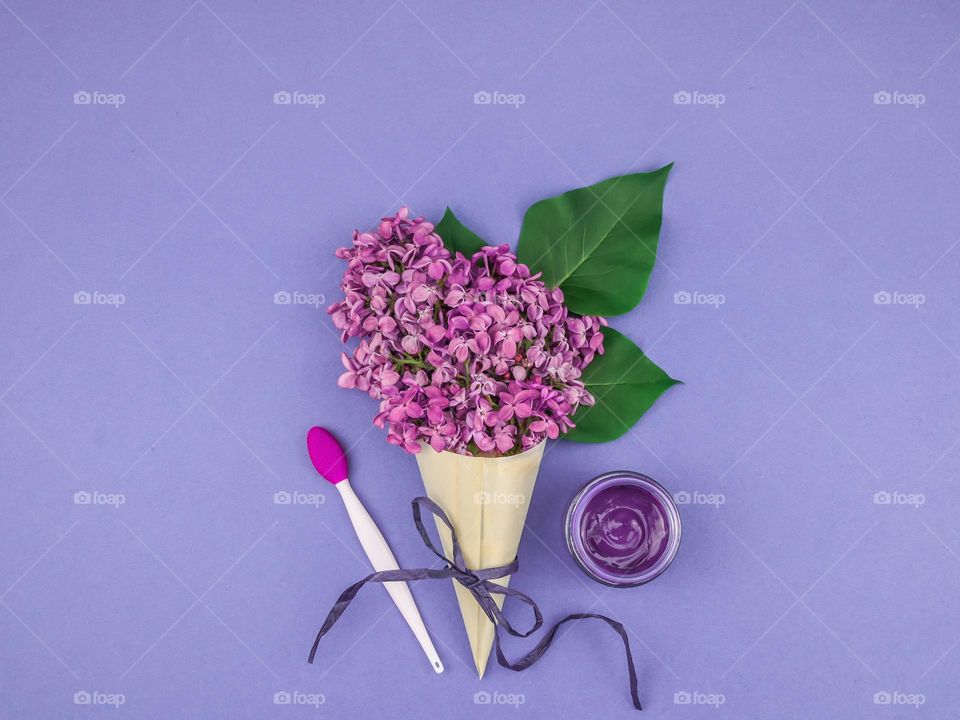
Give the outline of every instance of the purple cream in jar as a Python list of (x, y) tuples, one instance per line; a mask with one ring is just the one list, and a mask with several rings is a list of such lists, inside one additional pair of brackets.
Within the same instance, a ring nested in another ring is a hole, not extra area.
[(680, 516), (673, 498), (659, 483), (644, 475), (628, 471), (615, 471), (600, 476), (587, 483), (572, 500), (566, 513), (565, 528), (567, 544), (571, 554), (587, 575), (604, 584), (619, 587), (636, 586), (650, 581), (663, 572), (673, 559), (679, 547), (681, 532)]

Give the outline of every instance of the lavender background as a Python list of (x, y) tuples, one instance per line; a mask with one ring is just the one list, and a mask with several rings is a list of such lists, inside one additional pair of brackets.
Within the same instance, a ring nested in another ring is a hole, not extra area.
[[(328, 424), (350, 444), (354, 483), (407, 566), (430, 561), (411, 525), (406, 503), (421, 490), (416, 466), (372, 429), (373, 401), (337, 388), (339, 343), (315, 296), (335, 297), (340, 269), (331, 251), (400, 203), (438, 219), (446, 204), (491, 241), (515, 243), (524, 209), (540, 198), (617, 174), (677, 161), (667, 188), (661, 256), (641, 308), (613, 321), (686, 385), (670, 390), (628, 435), (606, 446), (551, 445), (544, 462), (514, 584), (539, 600), (548, 619), (587, 608), (619, 617), (630, 627), (646, 709), (654, 717), (945, 717), (960, 712), (960, 528), (956, 521), (960, 459), (960, 248), (959, 8), (949, 2), (554, 2), (198, 2), (70, 3), (0, 0), (0, 289), (0, 522), (0, 717), (347, 717), (632, 716), (618, 640), (600, 628), (572, 628), (540, 664), (520, 675), (492, 665), (482, 682), (474, 674), (451, 587), (439, 583), (414, 589), (448, 669), (435, 677), (383, 591), (364, 592), (326, 641), (315, 667), (304, 662), (313, 635), (336, 594), (366, 571), (342, 507), (309, 466), (302, 437), (310, 424)], [(652, 585), (624, 592), (590, 583), (564, 551), (560, 521), (567, 499), (591, 476), (617, 467), (646, 471), (683, 500), (684, 543), (673, 567)], [(474, 104), (475, 93), (497, 91), (491, 104)], [(275, 493), (299, 493), (290, 504), (275, 503)]]

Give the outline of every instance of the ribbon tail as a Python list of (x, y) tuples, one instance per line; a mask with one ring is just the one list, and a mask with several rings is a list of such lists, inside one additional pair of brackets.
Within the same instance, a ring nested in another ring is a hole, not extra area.
[[(490, 582), (482, 582), (471, 588), (476, 600), (492, 623), (505, 631), (512, 636), (525, 638), (540, 629), (543, 624), (542, 614), (536, 603), (523, 592)], [(530, 628), (524, 631), (516, 630), (501, 609), (497, 605), (490, 594), (497, 594), (507, 597), (513, 597), (529, 606), (534, 614), (534, 621)]]
[(360, 590), (375, 574), (367, 577), (348, 587), (340, 596), (329, 612), (313, 643), (308, 659), (309, 663), (313, 664), (318, 648), (319, 644), (324, 635), (330, 630), (340, 617)]
[(606, 616), (592, 613), (576, 613), (567, 616), (558, 622), (546, 633), (532, 650), (514, 663), (508, 660), (501, 649), (498, 626), (495, 632), (494, 639), (498, 663), (503, 667), (513, 671), (522, 671), (536, 663), (546, 652), (554, 641), (557, 632), (561, 626), (570, 621), (593, 618), (603, 621), (613, 629), (620, 637), (624, 646), (629, 677), (629, 685), (632, 702), (635, 709), (642, 710), (638, 692), (638, 680), (627, 634), (622, 624)]
[(321, 640), (333, 626), (344, 612), (363, 586), (370, 582), (381, 583), (401, 581), (405, 582), (426, 579), (435, 579), (455, 577), (459, 573), (449, 568), (438, 569), (428, 568), (402, 569), (380, 571), (371, 574), (350, 586), (341, 594), (329, 612), (313, 643), (308, 659), (308, 663), (313, 663)]

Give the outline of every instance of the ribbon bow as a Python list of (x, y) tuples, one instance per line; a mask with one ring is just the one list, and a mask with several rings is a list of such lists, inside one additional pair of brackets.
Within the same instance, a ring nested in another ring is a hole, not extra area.
[[(591, 613), (570, 614), (553, 625), (532, 650), (513, 664), (503, 654), (500, 643), (499, 629), (503, 628), (510, 635), (524, 639), (542, 627), (543, 619), (539, 607), (529, 596), (517, 590), (494, 583), (492, 580), (514, 574), (519, 568), (518, 557), (505, 566), (473, 570), (466, 567), (454, 528), (442, 508), (427, 497), (417, 497), (412, 502), (413, 517), (417, 529), (426, 546), (446, 564), (444, 568), (401, 569), (375, 572), (348, 587), (339, 597), (329, 612), (313, 644), (308, 661), (313, 663), (321, 640), (337, 621), (363, 586), (371, 582), (415, 581), (425, 579), (453, 578), (468, 590), (495, 627), (494, 642), (498, 663), (509, 670), (522, 671), (537, 662), (549, 649), (560, 627), (570, 621), (592, 618), (603, 621), (618, 634), (624, 645), (632, 703), (637, 710), (641, 710), (637, 687), (638, 681), (627, 635), (622, 624), (603, 615)], [(516, 630), (494, 601), (493, 594), (516, 598), (530, 607), (534, 616), (534, 623), (525, 631)], [(451, 531), (453, 559), (447, 557), (432, 543), (422, 520), (421, 507), (425, 507)]]

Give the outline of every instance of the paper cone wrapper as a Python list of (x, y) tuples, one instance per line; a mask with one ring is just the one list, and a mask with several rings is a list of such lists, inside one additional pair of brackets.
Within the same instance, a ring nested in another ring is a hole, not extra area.
[[(543, 453), (545, 442), (527, 451), (514, 456), (493, 458), (463, 456), (449, 452), (437, 453), (425, 444), (416, 457), (427, 495), (444, 510), (454, 527), (467, 568), (474, 570), (505, 565), (511, 562), (516, 556)], [(453, 582), (478, 674), (482, 677), (491, 651), (494, 635), (494, 627), (469, 591), (455, 580)], [(452, 545), (450, 531), (438, 520), (437, 525), (445, 554), (452, 559)], [(508, 576), (492, 581), (505, 586), (510, 582)], [(498, 594), (493, 596), (501, 608), (504, 596)]]

